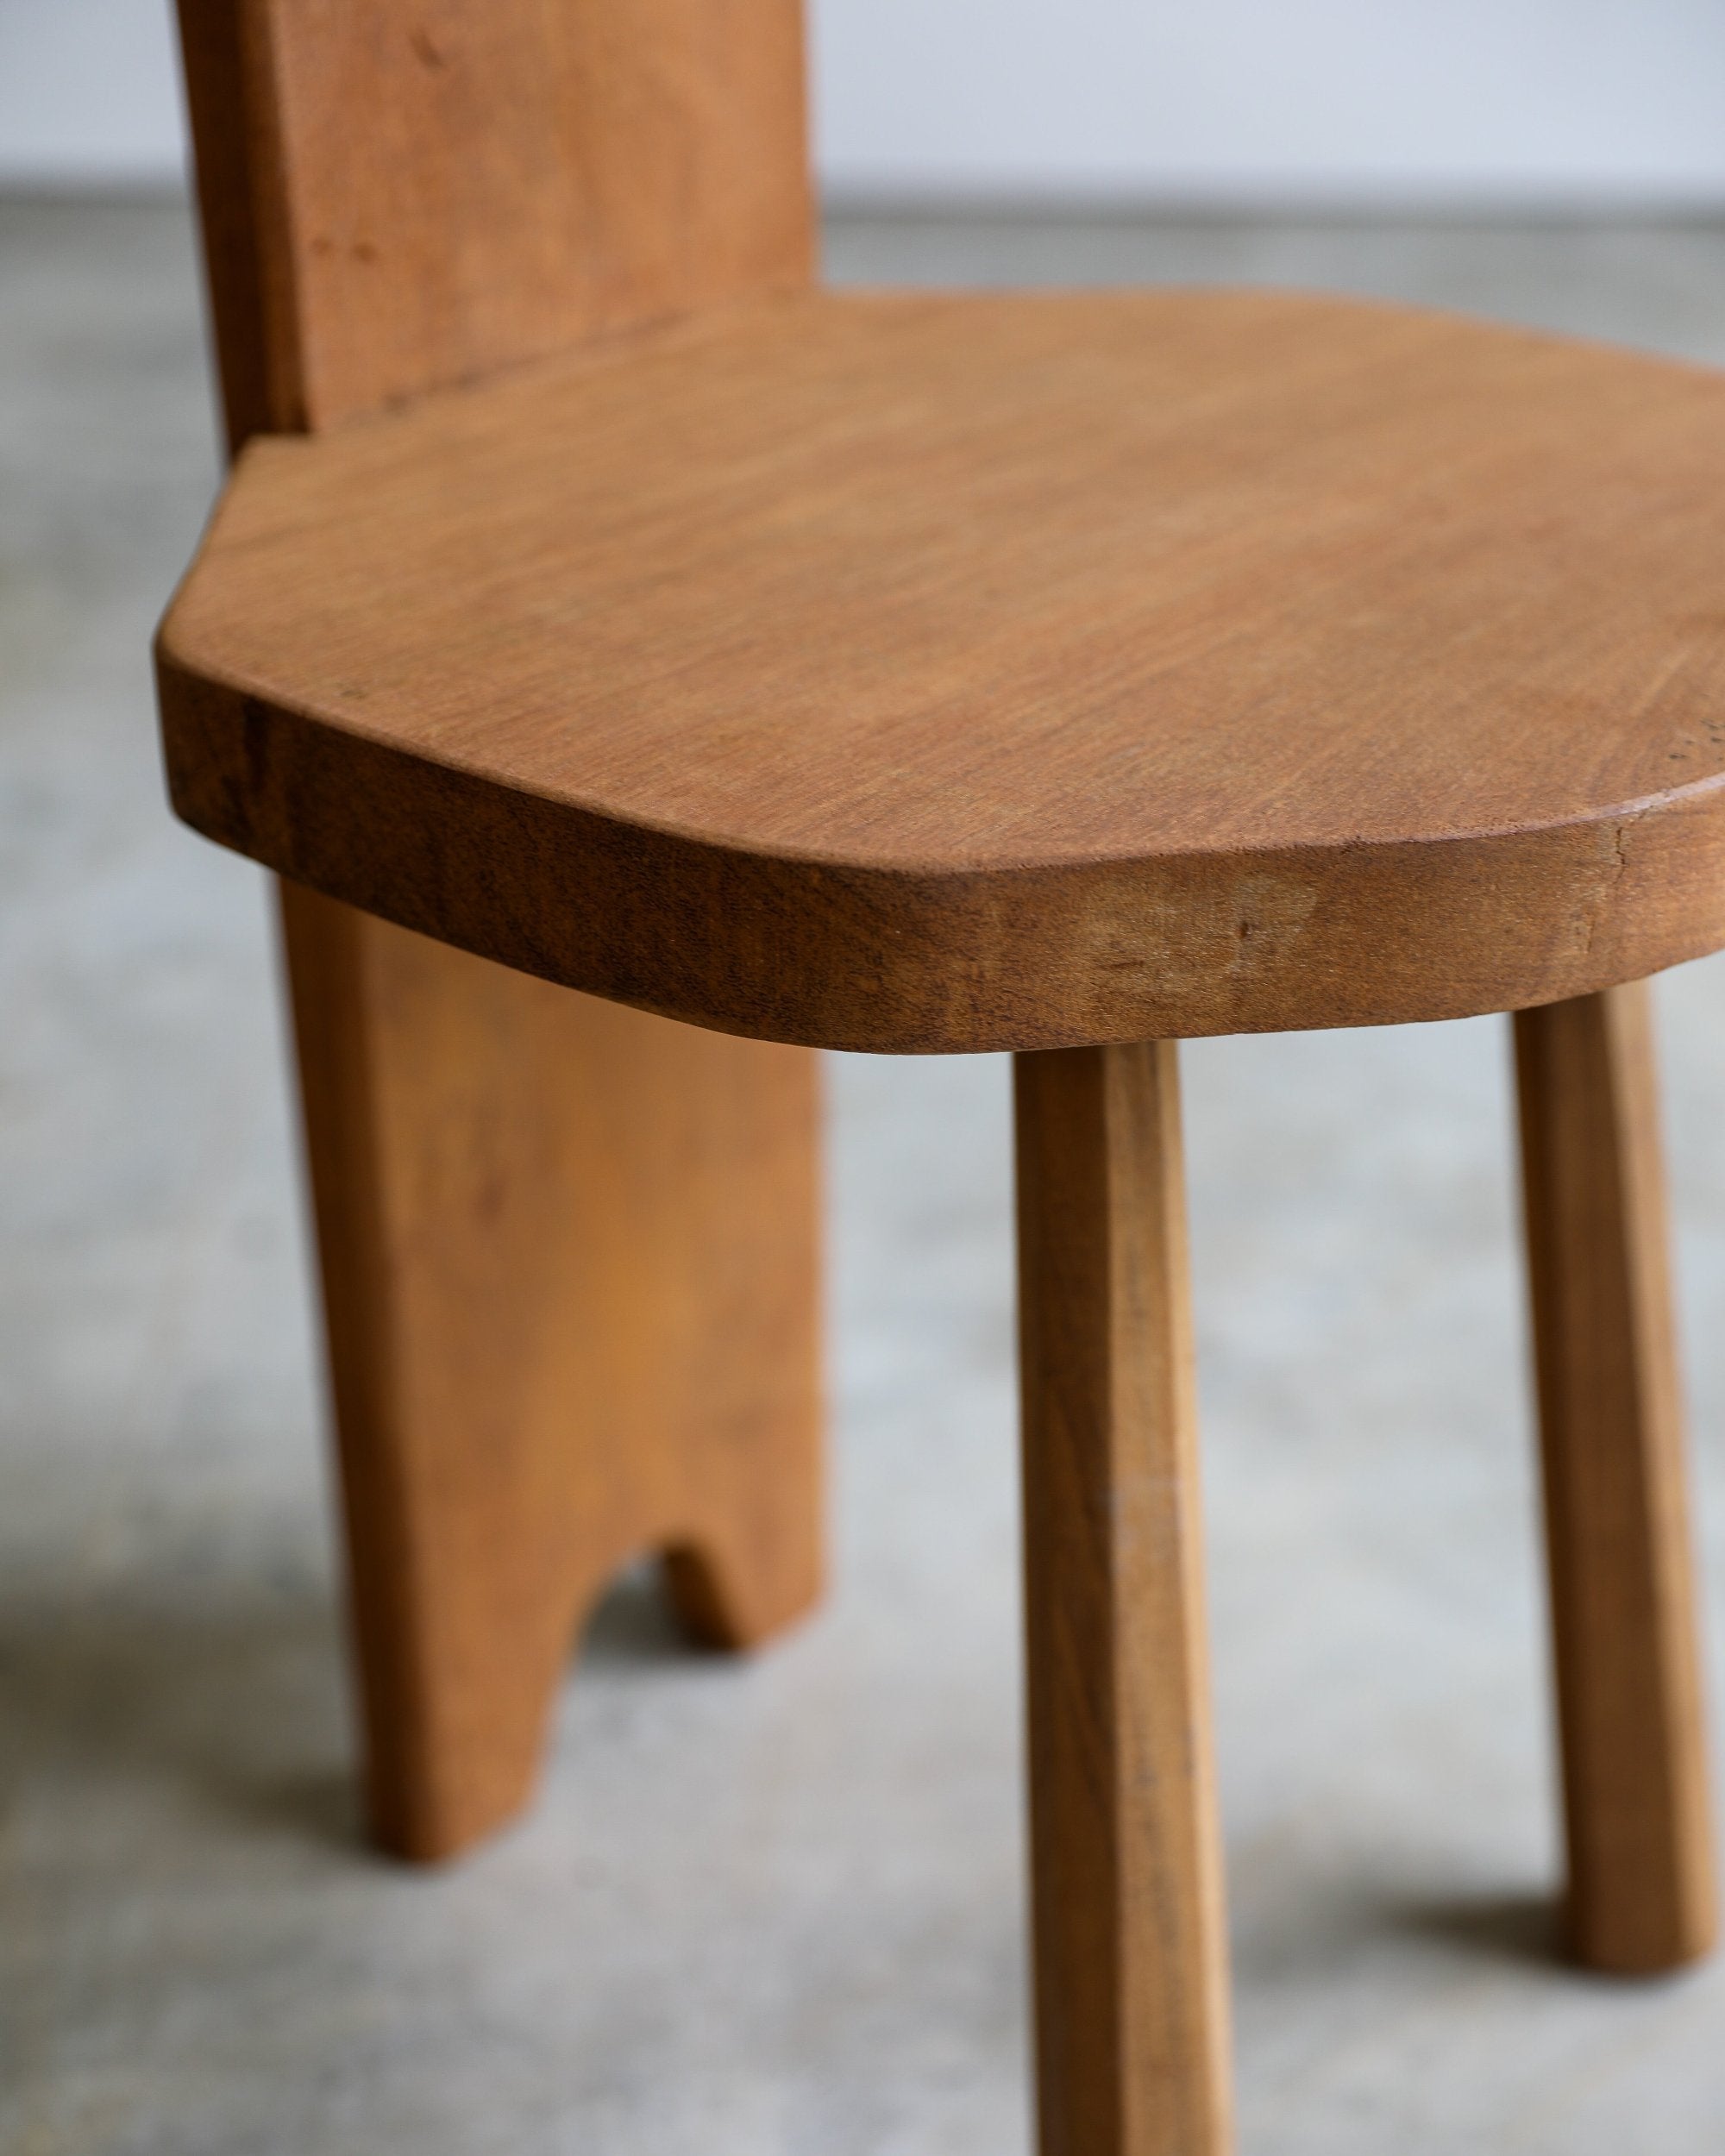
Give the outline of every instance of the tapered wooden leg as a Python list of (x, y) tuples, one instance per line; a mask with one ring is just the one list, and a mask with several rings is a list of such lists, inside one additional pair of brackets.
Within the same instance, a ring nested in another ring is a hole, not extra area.
[(423, 1859), (452, 1853), (511, 1814), (528, 1793), (574, 1629), (597, 1589), (633, 1552), (665, 1549), (677, 1604), (697, 1633), (724, 1645), (756, 1641), (810, 1606), (821, 1577), (816, 1074), (808, 1052), (721, 1037), (580, 996), (423, 939), (289, 885), (282, 905), (323, 1279), (374, 1831), (389, 1848)]
[(1016, 1082), (1033, 1938), (1041, 2156), (1221, 2156), (1230, 2143), (1229, 2009), (1220, 1835), (1210, 1732), (1192, 1350), (1175, 1046), (1166, 1044), (1020, 1055)]
[(1573, 1950), (1590, 1966), (1626, 1973), (1665, 1971), (1705, 1952), (1716, 1935), (1714, 1856), (1648, 996), (1644, 982), (1518, 1014), (1515, 1022), (1527, 1220), (1569, 1870), (1569, 1919)]

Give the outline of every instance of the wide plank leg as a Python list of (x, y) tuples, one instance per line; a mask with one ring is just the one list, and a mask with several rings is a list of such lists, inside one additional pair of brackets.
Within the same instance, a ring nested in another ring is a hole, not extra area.
[(1229, 2002), (1220, 1831), (1210, 1729), (1193, 1358), (1175, 1045), (1156, 1044), (1019, 1055), (1015, 1064), (1034, 1976), (1041, 2156), (1223, 2156), (1231, 2136)]
[(1569, 1872), (1569, 1926), (1574, 1953), (1602, 1971), (1654, 1972), (1691, 1960), (1713, 1945), (1716, 1927), (1715, 1862), (1650, 1012), (1645, 982), (1518, 1013), (1515, 1020), (1527, 1226)]
[(387, 1847), (417, 1859), (447, 1856), (505, 1819), (528, 1795), (574, 1631), (599, 1587), (634, 1552), (665, 1550), (672, 1591), (690, 1628), (717, 1645), (746, 1645), (808, 1608), (822, 1576), (817, 1072), (809, 1052), (720, 1037), (586, 998), (488, 963), (285, 883), (282, 908), (322, 1267), (373, 1831)]

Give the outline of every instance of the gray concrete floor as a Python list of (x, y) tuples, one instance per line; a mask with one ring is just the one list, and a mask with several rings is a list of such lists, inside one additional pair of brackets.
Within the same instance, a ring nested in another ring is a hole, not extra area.
[[(1026, 2147), (1006, 1072), (1000, 1061), (835, 1062), (833, 1263), (838, 1577), (827, 1612), (779, 1651), (739, 1664), (679, 1652), (644, 1577), (624, 1582), (593, 1623), (565, 1695), (541, 1801), (522, 1827), (452, 1871), (417, 1877), (374, 1860), (358, 1842), (305, 1283), (261, 878), (172, 826), (160, 799), (145, 654), (149, 625), (194, 537), (216, 472), (187, 226), (179, 208), (0, 204), (0, 2147), (10, 2156), (1007, 2156)], [(1243, 2142), (1247, 2155), (1700, 2156), (1725, 2142), (1725, 1970), (1642, 1986), (1584, 1979), (1552, 1956), (1553, 1816), (1501, 1023), (1198, 1044), (1187, 1050), (1220, 1725), (1235, 1940)], [(1563, 229), (849, 218), (831, 238), (838, 275), (982, 279), (1254, 279), (1405, 294), (1725, 360), (1725, 233), (1709, 228)], [(1725, 966), (1675, 975), (1660, 989), (1715, 1670), (1725, 1664)]]

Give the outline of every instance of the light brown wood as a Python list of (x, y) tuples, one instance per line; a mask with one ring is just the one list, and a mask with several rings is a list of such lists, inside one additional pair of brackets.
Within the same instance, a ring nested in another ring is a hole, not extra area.
[(614, 329), (808, 283), (813, 260), (800, 0), (179, 0), (206, 236), (221, 257), (213, 290), (231, 433), (236, 443), (253, 433), (315, 429), (451, 383), (480, 378)]
[[(800, 1612), (817, 1589), (822, 1539), (815, 1391), (819, 1318), (815, 1072), (806, 1053), (721, 1039), (554, 989), (290, 887), (283, 895), (340, 1437), (373, 1814), (380, 1838), (405, 1855), (446, 1855), (506, 1816), (524, 1796), (573, 1629), (605, 1575), (633, 1551), (666, 1545), (673, 1592), (692, 1630), (717, 1644), (745, 1645)], [(180, 0), (180, 22), (213, 316), (230, 442), (333, 421), (637, 323), (807, 281), (812, 245), (795, 0)]]
[(1220, 1833), (1210, 1730), (1195, 1413), (1176, 1049), (1167, 1044), (1021, 1056), (1015, 1064), (1033, 1932), (1041, 2156), (1223, 2156), (1230, 2143), (1229, 2018)]
[(816, 1153), (814, 1065), (804, 1051), (726, 1040), (530, 981), (287, 885), (283, 894), (344, 1482), (375, 1827), (387, 1846), (414, 1858), (448, 1855), (510, 1814), (526, 1796), (575, 1626), (594, 1593), (631, 1554), (665, 1548), (686, 1620), (713, 1645), (745, 1645), (804, 1612), (821, 1576)]
[(1569, 1922), (1574, 1952), (1592, 1967), (1629, 1974), (1663, 1971), (1697, 1958), (1715, 1943), (1717, 1922), (1711, 1802), (1685, 1489), (1681, 1405), (1672, 1306), (1648, 990), (1639, 984), (1520, 1014), (1515, 1022), (1527, 1218), (1569, 1869)]
[(1725, 379), (1707, 371), (1433, 315), (1283, 294), (1119, 293), (788, 299), (634, 338), (391, 418), (250, 449), (162, 633), (160, 674), (175, 805), (198, 828), (336, 896), (570, 985), (740, 1033), (875, 1050), (975, 1050), (1452, 1016), (1589, 992), (1725, 943), (1725, 625), (1712, 566), (1725, 548)]
[(797, 1043), (894, 1050), (1019, 1049), (1018, 1076), (1029, 1689), (1043, 2156), (1222, 2156), (1229, 2139), (1226, 1947), (1207, 1679), (1174, 1037), (1457, 1015), (1583, 997), (1519, 1024), (1577, 1942), (1601, 1966), (1668, 1966), (1711, 1936), (1711, 1880), (1647, 1063), (1624, 981), (1725, 943), (1725, 379), (1702, 370), (1403, 310), (1262, 293), (814, 296), (795, 0), (180, 0), (234, 478), (158, 642), (169, 783), (188, 822), (281, 871), (340, 1436), (375, 1821), (405, 1854), (455, 1850), (521, 1802), (570, 1635), (597, 1586), (631, 1551), (662, 1547), (690, 1626), (739, 1645), (806, 1608), (819, 1578), (813, 1069)]

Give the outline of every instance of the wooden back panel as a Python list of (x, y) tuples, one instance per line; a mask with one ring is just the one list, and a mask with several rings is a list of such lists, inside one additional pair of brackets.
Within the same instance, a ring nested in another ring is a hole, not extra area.
[(813, 258), (800, 0), (178, 0), (223, 390), (232, 447), (254, 432), (311, 429), (560, 350), (607, 330), (808, 283)]

